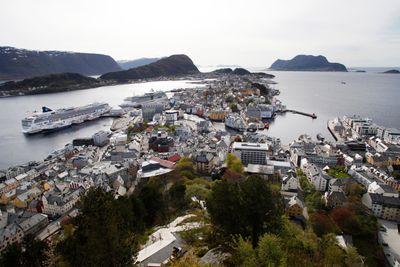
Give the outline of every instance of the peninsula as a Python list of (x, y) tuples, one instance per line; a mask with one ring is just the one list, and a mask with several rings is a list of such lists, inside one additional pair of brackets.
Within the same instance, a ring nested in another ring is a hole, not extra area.
[(158, 61), (161, 58), (138, 58), (140, 59), (128, 60), (121, 60), (117, 61), (117, 62), (122, 69), (125, 70), (142, 66), (147, 65), (154, 62)]
[(101, 86), (106, 84), (105, 82), (94, 78), (87, 77), (77, 73), (63, 73), (59, 74), (53, 74), (31, 78), (20, 81), (11, 81), (0, 85), (0, 97), (41, 94), (75, 90), (93, 88)]
[(70, 72), (86, 75), (100, 75), (109, 72), (121, 70), (121, 69), (117, 62), (111, 57), (107, 55), (86, 53), (80, 53), (60, 51), (37, 51), (22, 49), (11, 47), (0, 47), (0, 80), (15, 80), (57, 73)]
[(296, 55), (293, 59), (289, 60), (284, 60), (278, 59), (271, 65), (270, 69), (274, 70), (293, 71), (332, 71), (347, 72), (347, 68), (343, 64), (337, 63), (332, 63), (328, 61), (326, 57), (319, 55), (320, 56), (306, 55)]

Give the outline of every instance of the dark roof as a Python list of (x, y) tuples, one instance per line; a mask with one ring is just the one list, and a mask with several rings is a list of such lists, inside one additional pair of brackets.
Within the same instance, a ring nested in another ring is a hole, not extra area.
[(330, 192), (328, 196), (328, 199), (332, 199), (333, 198), (342, 202), (345, 202), (347, 198), (346, 197), (344, 193), (342, 192), (338, 192), (334, 191), (336, 192)]
[(337, 179), (331, 179), (330, 182), (331, 185), (339, 186), (343, 186), (348, 183), (353, 181), (353, 179), (351, 178), (341, 178)]
[(373, 193), (369, 193), (370, 196), (373, 204), (378, 204), (385, 206), (390, 207), (400, 208), (400, 199), (396, 197), (390, 197), (384, 196), (380, 194)]
[(379, 186), (383, 189), (385, 193), (398, 193), (398, 191), (392, 187), (386, 184), (379, 184)]
[(212, 159), (213, 158), (212, 154), (208, 154), (202, 153), (196, 156), (196, 162), (203, 163), (209, 163)]

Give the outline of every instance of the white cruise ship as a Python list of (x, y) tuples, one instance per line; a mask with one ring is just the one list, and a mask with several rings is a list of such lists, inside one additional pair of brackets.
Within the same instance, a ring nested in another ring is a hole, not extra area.
[(78, 124), (88, 120), (91, 120), (99, 118), (102, 115), (110, 111), (111, 107), (106, 103), (94, 103), (83, 106), (72, 108), (67, 108), (59, 109), (54, 111), (46, 107), (42, 107), (42, 112), (36, 112), (27, 117), (22, 120), (22, 132), (26, 134), (31, 134), (38, 133), (44, 131), (50, 131), (57, 130), (71, 126), (73, 124)]
[(243, 118), (240, 115), (236, 114), (228, 114), (225, 118), (225, 126), (242, 132), (246, 131), (247, 127), (247, 125)]
[(159, 91), (153, 92), (155, 91), (150, 91), (152, 92), (146, 93), (144, 95), (129, 97), (125, 99), (125, 100), (120, 106), (124, 108), (127, 107), (138, 107), (145, 104), (158, 103), (166, 103), (168, 102), (168, 98), (165, 92)]

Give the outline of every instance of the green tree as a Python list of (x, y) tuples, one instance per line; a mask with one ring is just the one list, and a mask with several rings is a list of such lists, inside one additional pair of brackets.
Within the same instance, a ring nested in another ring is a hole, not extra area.
[(0, 258), (0, 265), (5, 267), (10, 266), (28, 266), (37, 267), (46, 266), (45, 262), (47, 258), (46, 253), (48, 249), (48, 245), (43, 241), (37, 240), (34, 235), (28, 234), (23, 239), (22, 244), (14, 243), (8, 247), (3, 253)]
[(364, 257), (360, 256), (358, 253), (356, 248), (352, 246), (350, 246), (349, 248), (348, 246), (345, 257), (345, 262), (346, 266), (353, 267), (360, 267), (364, 266)]
[(250, 241), (246, 240), (244, 240), (240, 235), (234, 242), (234, 251), (231, 260), (231, 265), (233, 266), (248, 267), (255, 267), (260, 266), (257, 259), (255, 250), (254, 250)]
[(239, 111), (238, 107), (236, 103), (231, 103), (229, 106), (233, 113), (234, 112), (239, 112)]
[(45, 262), (47, 258), (46, 252), (48, 249), (48, 244), (43, 241), (37, 240), (34, 235), (30, 234), (24, 237), (22, 245), (24, 249), (23, 256), (23, 265), (26, 266), (45, 266)]
[(228, 236), (233, 235), (241, 235), (245, 238), (250, 237), (254, 247), (257, 245), (259, 237), (266, 232), (274, 232), (279, 231), (281, 224), (281, 216), (283, 212), (282, 205), (282, 201), (280, 197), (272, 193), (269, 185), (263, 178), (256, 176), (252, 176), (242, 182), (230, 183), (224, 180), (216, 182), (213, 187), (207, 200), (207, 206), (213, 224)]
[(186, 189), (186, 185), (182, 182), (175, 182), (168, 191), (169, 201), (169, 205), (174, 209), (175, 209), (179, 210), (184, 208), (187, 206), (187, 202), (185, 197)]
[(9, 245), (6, 250), (2, 253), (0, 260), (0, 266), (9, 267), (20, 267), (24, 266), (23, 263), (22, 249), (20, 244), (16, 243), (12, 243), (14, 244)]
[(135, 254), (138, 250), (138, 245), (134, 234), (127, 225), (125, 216), (134, 217), (128, 210), (121, 211), (121, 207), (115, 199), (113, 194), (100, 188), (96, 188), (88, 191), (86, 195), (82, 196), (80, 208), (80, 213), (74, 222), (76, 229), (71, 236), (58, 243), (56, 250), (70, 266), (132, 266)]
[(194, 179), (196, 176), (196, 174), (193, 162), (190, 158), (186, 157), (182, 157), (176, 165), (175, 172), (178, 176), (183, 177), (185, 177), (189, 179)]
[(244, 169), (243, 165), (241, 161), (238, 157), (231, 153), (228, 153), (226, 161), (227, 166), (227, 170), (228, 169), (238, 174), (243, 174)]
[(153, 183), (148, 183), (141, 189), (138, 196), (139, 200), (143, 203), (145, 211), (144, 222), (147, 227), (151, 227), (157, 222), (162, 222), (165, 218), (165, 210), (166, 206), (165, 203), (162, 189), (160, 185)]
[(286, 266), (286, 252), (282, 248), (282, 243), (281, 239), (277, 236), (272, 234), (266, 234), (261, 237), (258, 244), (257, 253), (260, 265), (258, 266), (269, 266), (271, 267)]

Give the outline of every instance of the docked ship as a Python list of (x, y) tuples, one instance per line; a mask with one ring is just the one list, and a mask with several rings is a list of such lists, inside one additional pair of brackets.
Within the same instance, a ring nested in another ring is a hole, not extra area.
[(79, 107), (65, 108), (54, 110), (46, 107), (42, 107), (42, 112), (35, 112), (22, 120), (22, 132), (25, 134), (32, 134), (41, 132), (45, 132), (59, 130), (70, 126), (73, 124), (79, 124), (85, 121), (97, 119), (104, 114), (109, 112), (112, 108), (106, 103), (94, 103)]
[(228, 114), (225, 118), (225, 126), (233, 129), (239, 131), (243, 132), (247, 130), (247, 125), (243, 118), (240, 115), (236, 114)]
[(152, 91), (143, 95), (138, 96), (134, 96), (126, 98), (122, 104), (120, 106), (124, 108), (129, 107), (137, 107), (141, 106), (145, 104), (160, 103), (166, 103), (168, 102), (168, 98), (165, 92), (159, 91), (154, 92), (153, 89)]

